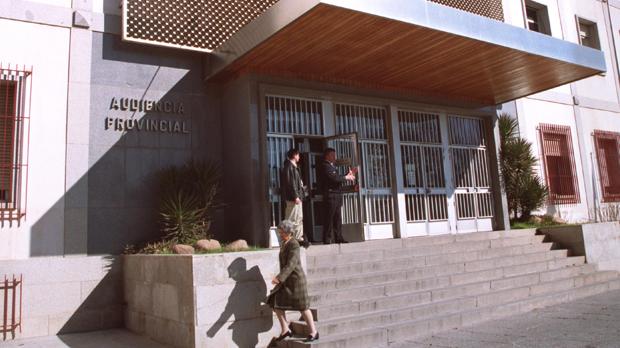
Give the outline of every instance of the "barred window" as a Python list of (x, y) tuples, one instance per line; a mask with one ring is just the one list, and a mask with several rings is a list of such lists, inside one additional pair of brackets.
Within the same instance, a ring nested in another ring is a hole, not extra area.
[(547, 184), (549, 188), (549, 195), (550, 203), (555, 204), (574, 204), (580, 202), (580, 197), (576, 172), (570, 126), (564, 126), (545, 124), (541, 124), (540, 127), (543, 155)]
[(602, 198), (603, 202), (620, 202), (620, 133), (595, 130), (593, 135), (596, 150), (602, 194)]
[(23, 141), (28, 131), (29, 119), (27, 115), (29, 111), (29, 91), (31, 70), (16, 68), (4, 68), (0, 64), (0, 221), (13, 221), (18, 220), (26, 215), (26, 196), (24, 188), (27, 174), (26, 151), (27, 142)]

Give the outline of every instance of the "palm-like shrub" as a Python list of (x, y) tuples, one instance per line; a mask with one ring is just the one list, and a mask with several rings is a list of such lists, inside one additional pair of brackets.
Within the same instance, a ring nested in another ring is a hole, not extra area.
[(164, 240), (174, 243), (191, 244), (199, 239), (206, 238), (214, 213), (220, 206), (216, 199), (219, 191), (221, 176), (219, 167), (211, 162), (191, 161), (180, 167), (169, 167), (162, 170), (159, 176), (159, 196), (160, 200), (159, 209), (161, 227), (164, 234)]
[(529, 219), (531, 212), (541, 207), (544, 203), (548, 195), (548, 191), (541, 179), (535, 172), (535, 167), (539, 160), (532, 154), (532, 144), (525, 139), (520, 137), (518, 133), (518, 122), (508, 114), (503, 114), (498, 118), (500, 135), (500, 168), (503, 183), (507, 197), (509, 210), (513, 217), (525, 220)]

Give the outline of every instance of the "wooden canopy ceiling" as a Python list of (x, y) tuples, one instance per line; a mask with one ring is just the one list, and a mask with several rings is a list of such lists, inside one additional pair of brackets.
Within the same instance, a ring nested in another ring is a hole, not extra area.
[(462, 101), (483, 105), (495, 105), (555, 87), (599, 73), (596, 69), (458, 35), (451, 33), (336, 6), (321, 3), (269, 37), (211, 76), (211, 81), (226, 81), (242, 74), (251, 72), (358, 87), (408, 92), (453, 101)]

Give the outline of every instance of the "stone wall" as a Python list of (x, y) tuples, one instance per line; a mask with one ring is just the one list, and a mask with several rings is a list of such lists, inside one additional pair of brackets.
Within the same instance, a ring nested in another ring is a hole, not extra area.
[(125, 325), (129, 330), (152, 338), (157, 341), (179, 347), (193, 347), (193, 324), (194, 318), (192, 276), (192, 256), (156, 255), (133, 255), (122, 257), (124, 273), (124, 295), (127, 306), (125, 312)]
[(620, 222), (607, 222), (605, 223), (595, 223), (579, 225), (551, 227), (538, 229), (540, 232), (548, 236), (550, 240), (559, 245), (559, 247), (568, 249), (575, 256), (585, 256), (587, 262), (597, 264), (599, 269), (604, 270), (613, 270), (620, 271)]
[[(132, 255), (123, 257), (126, 307), (126, 328), (163, 343), (178, 347), (265, 347), (273, 336), (277, 336), (281, 330), (270, 308), (262, 303), (271, 287), (271, 280), (279, 271), (278, 250), (188, 256), (154, 255)], [(302, 249), (302, 263), (305, 268), (305, 251)]]
[[(0, 262), (0, 276), (14, 274), (23, 276), (22, 295), (22, 332), (17, 334), (16, 338), (22, 338), (53, 335), (65, 333), (100, 330), (123, 327), (122, 274), (118, 257), (92, 256), (90, 257), (49, 257), (4, 261)], [(0, 300), (0, 312), (3, 311), (3, 304)]]
[(620, 222), (608, 222), (606, 223), (588, 224), (582, 225), (583, 236), (587, 262), (592, 263), (596, 263), (601, 270), (613, 270), (620, 271)]

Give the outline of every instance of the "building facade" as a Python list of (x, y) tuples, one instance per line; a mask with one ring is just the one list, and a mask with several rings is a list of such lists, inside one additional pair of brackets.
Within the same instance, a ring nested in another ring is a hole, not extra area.
[[(341, 168), (360, 167), (359, 179), (346, 194), (343, 215), (345, 238), (353, 241), (509, 229), (508, 212), (498, 173), (498, 115), (505, 112), (518, 118), (520, 134), (531, 141), (540, 159), (539, 171), (551, 189), (550, 201), (542, 211), (572, 222), (599, 219), (620, 200), (620, 100), (617, 41), (620, 34), (620, 0), (356, 1), (281, 0), (277, 1), (180, 1), (176, 2), (101, 0), (18, 0), (0, 2), (0, 32), (5, 41), (0, 50), (0, 110), (2, 122), (0, 197), (0, 274), (30, 273), (42, 263), (96, 268), (95, 277), (67, 279), (77, 299), (64, 307), (33, 312), (26, 337), (71, 331), (85, 322), (76, 319), (75, 310), (96, 289), (112, 293), (109, 302), (120, 307), (116, 275), (100, 255), (118, 255), (125, 246), (159, 238), (153, 176), (160, 168), (182, 163), (191, 158), (219, 162), (224, 173), (222, 198), (227, 207), (218, 214), (211, 233), (220, 240), (246, 239), (253, 245), (269, 246), (271, 232), (282, 216), (277, 174), (288, 148), (297, 147), (302, 151), (304, 177), (314, 193), (304, 208), (306, 230), (321, 240), (321, 197), (316, 189), (315, 167), (325, 146), (337, 148)], [(23, 301), (44, 296), (51, 280), (30, 288)], [(98, 316), (96, 328), (118, 326), (119, 316)], [(106, 304), (97, 303), (83, 313), (95, 313)]]

